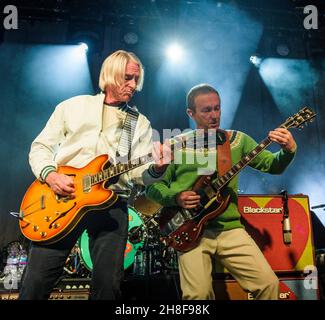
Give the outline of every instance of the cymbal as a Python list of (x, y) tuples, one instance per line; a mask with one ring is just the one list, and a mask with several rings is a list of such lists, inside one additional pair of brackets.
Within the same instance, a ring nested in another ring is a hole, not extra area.
[(152, 201), (154, 200), (149, 199), (143, 194), (144, 195), (137, 196), (134, 201), (133, 208), (134, 206), (135, 210), (146, 216), (152, 216), (156, 214), (162, 207), (161, 205), (156, 202)]

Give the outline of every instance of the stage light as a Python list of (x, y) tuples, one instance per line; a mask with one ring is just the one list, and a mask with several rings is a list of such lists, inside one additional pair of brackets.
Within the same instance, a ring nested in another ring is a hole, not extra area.
[(184, 51), (182, 47), (176, 43), (173, 43), (167, 48), (166, 53), (167, 56), (170, 61), (176, 63), (174, 62), (179, 62), (183, 59), (184, 55)]
[(81, 47), (80, 51), (86, 52), (87, 50), (87, 55), (95, 54), (99, 54), (103, 50), (103, 46), (104, 32), (102, 27), (97, 25), (88, 24), (80, 22), (71, 22), (68, 29), (67, 36), (67, 43), (73, 45), (78, 45), (85, 44)]
[(123, 36), (125, 37), (123, 37), (126, 44), (133, 45), (137, 44), (139, 39), (138, 35), (134, 32), (128, 32)]
[(260, 65), (262, 61), (263, 60), (259, 57), (255, 55), (252, 55), (250, 58), (250, 62), (256, 67), (258, 68)]
[(89, 51), (88, 50), (88, 45), (86, 43), (82, 42), (80, 42), (79, 45), (80, 49), (85, 52)]
[(87, 56), (87, 53), (89, 48), (87, 43), (83, 42), (79, 42), (78, 44), (73, 46), (74, 48), (75, 49), (71, 52), (74, 52), (75, 59), (82, 59)]
[(276, 50), (279, 55), (284, 57), (289, 55), (290, 51), (290, 50), (287, 44), (281, 43), (277, 45)]

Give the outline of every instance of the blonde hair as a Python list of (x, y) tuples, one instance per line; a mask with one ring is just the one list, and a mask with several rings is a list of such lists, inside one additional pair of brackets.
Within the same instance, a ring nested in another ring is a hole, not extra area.
[(99, 88), (103, 91), (105, 91), (106, 87), (114, 87), (119, 86), (123, 84), (125, 79), (125, 71), (127, 63), (131, 61), (138, 64), (140, 71), (139, 78), (137, 84), (136, 90), (141, 91), (143, 85), (144, 75), (144, 71), (143, 66), (139, 58), (133, 53), (122, 50), (118, 50), (106, 58), (103, 63), (101, 69), (99, 79)]

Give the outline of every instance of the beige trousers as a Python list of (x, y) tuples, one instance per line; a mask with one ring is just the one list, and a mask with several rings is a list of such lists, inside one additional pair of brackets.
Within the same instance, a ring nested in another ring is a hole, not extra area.
[(210, 230), (205, 231), (199, 245), (195, 248), (185, 253), (180, 253), (178, 258), (179, 264), (180, 282), (183, 300), (214, 300), (215, 296), (213, 288), (213, 281), (212, 277), (214, 257), (226, 268), (237, 281), (243, 290), (251, 293), (255, 299), (268, 300), (274, 300), (278, 299), (279, 291), (279, 281), (263, 254), (249, 234), (243, 228), (238, 228), (220, 232), (214, 232)]

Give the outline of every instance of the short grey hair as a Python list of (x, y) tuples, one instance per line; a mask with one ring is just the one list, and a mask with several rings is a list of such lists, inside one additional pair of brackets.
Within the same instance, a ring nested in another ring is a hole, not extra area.
[(190, 89), (187, 95), (186, 99), (187, 107), (195, 113), (195, 98), (201, 94), (216, 93), (220, 99), (220, 96), (217, 90), (212, 87), (211, 85), (205, 83), (194, 86)]

